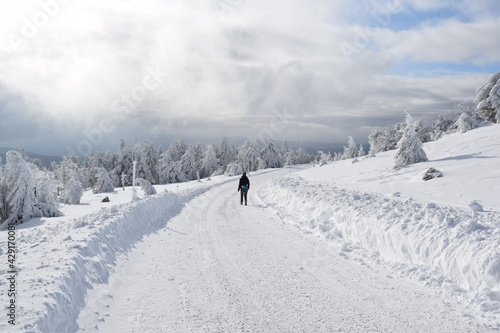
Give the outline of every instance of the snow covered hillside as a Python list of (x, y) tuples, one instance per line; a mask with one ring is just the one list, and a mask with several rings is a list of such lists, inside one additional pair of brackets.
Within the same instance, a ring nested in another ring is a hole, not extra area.
[[(457, 133), (448, 135), (442, 139), (424, 145), (429, 161), (408, 166), (396, 171), (391, 168), (394, 160), (394, 151), (380, 153), (374, 158), (341, 161), (320, 167), (313, 168), (274, 180), (262, 193), (263, 199), (274, 204), (282, 218), (306, 230), (318, 234), (340, 245), (346, 253), (356, 249), (363, 255), (432, 286), (441, 288), (444, 294), (451, 294), (480, 311), (481, 315), (500, 326), (500, 125), (485, 123), (480, 128), (461, 134)], [(441, 172), (443, 176), (425, 181), (423, 175), (431, 167)]]
[[(252, 172), (249, 206), (240, 206), (236, 190), (238, 177), (219, 176), (197, 182), (156, 186), (157, 194), (132, 202), (130, 188), (107, 194), (84, 193), (80, 205), (63, 205), (63, 217), (32, 219), (13, 230), (0, 232), (0, 251), (5, 259), (0, 274), (9, 277), (16, 271), (14, 287), (7, 278), (0, 280), (0, 299), (7, 315), (13, 312), (6, 307), (14, 300), (15, 327), (8, 323), (6, 314), (0, 324), (1, 332), (186, 332), (210, 331), (227, 332), (280, 332), (285, 331), (330, 332), (402, 331), (407, 332), (492, 332), (500, 330), (500, 135), (500, 125), (489, 124), (463, 134), (452, 134), (423, 146), (430, 161), (392, 170), (394, 152), (381, 153), (372, 158), (340, 161), (319, 167), (308, 166)], [(7, 261), (8, 236), (14, 236), (16, 258), (9, 268)], [(424, 181), (421, 176), (431, 167), (442, 172), (442, 177)], [(100, 202), (107, 195), (111, 202)]]

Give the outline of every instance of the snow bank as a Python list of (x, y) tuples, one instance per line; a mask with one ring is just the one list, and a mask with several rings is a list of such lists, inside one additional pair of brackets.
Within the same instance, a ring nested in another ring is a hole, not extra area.
[[(66, 219), (46, 220), (42, 225), (27, 227), (21, 225), (17, 231), (18, 254), (18, 303), (21, 307), (17, 315), (18, 321), (16, 326), (25, 332), (74, 332), (78, 330), (77, 319), (81, 309), (85, 304), (85, 295), (94, 285), (107, 283), (110, 271), (115, 264), (118, 255), (127, 251), (145, 235), (156, 231), (165, 226), (168, 220), (180, 212), (186, 202), (211, 188), (211, 185), (205, 187), (181, 190), (177, 193), (168, 192), (146, 197), (135, 202), (104, 207), (96, 212), (70, 220)], [(0, 331), (11, 329), (3, 321), (0, 325)], [(1, 293), (7, 289), (3, 287)]]
[(401, 272), (413, 275), (426, 282), (457, 294), (467, 294), (470, 301), (480, 309), (485, 316), (500, 315), (500, 214), (496, 212), (480, 212), (429, 203), (418, 203), (411, 199), (388, 198), (383, 195), (338, 187), (331, 183), (324, 183), (312, 181), (294, 174), (273, 180), (259, 194), (262, 200), (270, 204), (287, 220), (306, 230), (317, 233), (340, 244), (343, 251), (347, 252), (360, 247), (370, 251), (373, 259), (385, 261)]

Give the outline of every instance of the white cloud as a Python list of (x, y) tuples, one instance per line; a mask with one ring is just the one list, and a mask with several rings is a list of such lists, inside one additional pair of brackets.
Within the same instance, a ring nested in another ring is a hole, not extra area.
[(491, 18), (476, 22), (465, 23), (454, 19), (448, 20), (437, 26), (427, 26), (407, 31), (395, 32), (388, 30), (381, 34), (378, 42), (389, 50), (388, 54), (396, 60), (408, 58), (414, 61), (423, 62), (459, 63), (464, 62), (479, 65), (498, 63), (500, 51), (500, 40), (497, 34), (500, 23), (500, 18)]
[[(81, 1), (43, 0), (10, 3), (0, 10), (0, 27), (4, 32), (0, 46), (0, 84), (6, 97), (21, 99), (26, 116), (32, 116), (45, 127), (44, 123), (58, 121), (61, 133), (68, 128), (75, 134), (81, 128), (94, 126), (100, 119), (109, 118), (140, 137), (142, 133), (195, 133), (201, 131), (231, 135), (251, 136), (269, 124), (275, 110), (285, 109), (295, 117), (278, 135), (292, 138), (293, 134), (319, 139), (336, 130), (341, 141), (352, 131), (358, 131), (352, 126), (343, 126), (349, 117), (367, 126), (362, 119), (399, 118), (400, 108), (429, 108), (435, 112), (482, 84), (470, 81), (469, 75), (421, 79), (388, 76), (391, 66), (402, 61), (472, 63), (480, 65), (498, 62), (499, 46), (495, 34), (499, 21), (492, 17), (464, 22), (454, 18), (431, 26), (419, 25), (403, 32), (392, 31), (390, 18), (369, 36), (360, 38), (359, 31), (364, 27), (351, 25), (347, 20), (361, 11), (371, 20), (390, 9), (391, 15), (410, 10), (432, 10), (449, 6), (447, 1), (419, 1), (414, 3), (393, 1), (367, 1), (363, 2), (315, 0), (252, 0), (185, 1), (137, 0)], [(350, 63), (340, 45), (351, 45), (356, 51)], [(464, 1), (459, 7), (480, 13), (478, 5), (473, 8)], [(153, 80), (151, 72), (158, 73), (159, 80)], [(48, 4), (52, 4), (48, 11), (43, 9)], [(43, 22), (44, 12), (49, 19)]]

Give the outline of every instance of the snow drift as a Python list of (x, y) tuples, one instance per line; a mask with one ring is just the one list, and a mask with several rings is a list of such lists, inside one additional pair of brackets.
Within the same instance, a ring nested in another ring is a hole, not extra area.
[[(454, 295), (477, 309), (481, 316), (500, 325), (500, 213), (498, 209), (499, 187), (495, 184), (500, 177), (498, 166), (500, 162), (499, 125), (483, 124), (480, 128), (461, 134), (454, 134), (424, 145), (429, 161), (408, 166), (396, 171), (391, 169), (394, 159), (394, 151), (382, 153), (374, 158), (367, 158), (353, 164), (349, 161), (340, 161), (318, 168), (312, 168), (273, 180), (259, 194), (262, 200), (273, 206), (282, 218), (308, 232), (316, 233), (337, 244), (347, 254), (359, 255), (389, 266), (400, 274), (409, 275), (429, 285), (442, 288), (443, 292)], [(443, 176), (426, 181), (422, 177), (431, 166), (441, 170)]]
[(315, 183), (294, 175), (273, 180), (265, 190), (261, 192), (262, 199), (273, 204), (283, 217), (303, 228), (323, 234), (327, 239), (338, 241), (347, 251), (354, 245), (373, 251), (373, 254), (388, 262), (408, 265), (408, 270), (417, 274), (419, 279), (426, 280), (431, 284), (451, 288), (457, 285), (465, 290), (473, 292), (473, 296), (484, 311), (500, 311), (500, 256), (498, 252), (500, 229), (500, 214), (494, 213), (478, 214), (470, 210), (419, 203), (411, 199), (391, 199), (375, 193), (365, 193), (341, 188), (328, 184)]
[[(177, 193), (166, 192), (153, 196), (149, 196), (134, 202), (103, 207), (99, 211), (71, 220), (58, 219), (54, 222), (49, 219), (40, 227), (23, 229), (23, 225), (19, 226), (17, 242), (20, 249), (18, 274), (23, 276), (19, 281), (19, 303), (23, 307), (19, 309), (17, 326), (26, 332), (74, 332), (78, 330), (76, 320), (81, 309), (85, 304), (85, 295), (94, 285), (107, 283), (110, 272), (119, 254), (126, 252), (145, 235), (156, 231), (165, 226), (169, 219), (179, 213), (186, 202), (192, 198), (208, 190), (210, 186), (186, 190), (182, 190)], [(29, 263), (20, 261), (29, 256)]]

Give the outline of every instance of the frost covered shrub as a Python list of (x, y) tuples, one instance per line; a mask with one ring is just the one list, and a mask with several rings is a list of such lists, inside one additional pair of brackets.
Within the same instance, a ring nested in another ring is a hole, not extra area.
[(463, 112), (457, 120), (456, 123), (457, 128), (460, 133), (464, 133), (472, 129), (477, 128), (478, 124), (477, 123), (467, 112)]
[(393, 167), (395, 170), (403, 166), (425, 161), (428, 160), (424, 150), (423, 149), (423, 144), (418, 135), (416, 130), (417, 122), (407, 113), (405, 121), (407, 126), (402, 130), (403, 134), (400, 140), (397, 145), (397, 151), (394, 158), (395, 159)]
[(230, 176), (233, 176), (242, 174), (243, 170), (241, 163), (237, 162), (234, 162), (227, 165), (225, 173)]
[(136, 182), (141, 188), (144, 192), (145, 195), (152, 195), (157, 194), (156, 190), (149, 181), (146, 180), (142, 178), (136, 178)]

